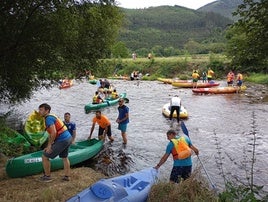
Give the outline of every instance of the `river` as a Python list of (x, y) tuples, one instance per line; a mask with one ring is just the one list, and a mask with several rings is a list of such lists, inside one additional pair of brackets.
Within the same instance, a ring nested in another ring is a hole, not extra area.
[[(128, 143), (127, 148), (123, 149), (121, 144), (122, 140), (115, 121), (118, 113), (117, 106), (113, 106), (103, 109), (102, 113), (106, 115), (110, 120), (112, 124), (112, 132), (115, 137), (115, 142), (109, 147), (113, 148), (113, 157), (118, 157), (122, 152), (130, 159), (128, 167), (130, 171), (139, 170), (148, 167), (155, 166), (165, 151), (165, 148), (168, 142), (166, 138), (166, 131), (171, 128), (177, 129), (180, 135), (182, 132), (176, 122), (171, 122), (161, 114), (161, 110), (163, 105), (168, 102), (172, 96), (176, 94), (181, 97), (182, 103), (189, 113), (189, 117), (185, 122), (188, 129), (190, 137), (194, 145), (200, 149), (200, 158), (204, 166), (203, 169), (195, 154), (193, 157), (194, 168), (199, 167), (206, 178), (204, 167), (216, 187), (223, 188), (223, 178), (220, 173), (224, 172), (228, 180), (232, 180), (236, 178), (241, 179), (243, 182), (250, 171), (251, 167), (254, 133), (256, 138), (256, 153), (254, 167), (254, 184), (261, 185), (265, 185), (264, 189), (267, 190), (268, 178), (267, 164), (268, 160), (268, 141), (267, 134), (268, 128), (267, 103), (252, 102), (252, 98), (249, 98), (246, 93), (225, 95), (196, 95), (192, 93), (191, 89), (182, 89), (174, 88), (170, 85), (161, 83), (156, 81), (141, 81), (139, 85), (134, 81), (113, 80), (112, 83), (116, 88), (118, 92), (126, 92), (129, 103), (125, 104), (130, 107), (130, 121), (127, 132), (128, 134)], [(87, 81), (75, 81), (74, 86), (68, 89), (59, 90), (56, 86), (49, 90), (45, 89), (35, 92), (33, 98), (28, 102), (15, 106), (7, 108), (1, 105), (1, 112), (11, 110), (16, 114), (16, 119), (19, 118), (24, 122), (29, 114), (42, 103), (46, 102), (52, 106), (51, 112), (61, 117), (67, 111), (71, 113), (71, 118), (77, 125), (77, 140), (82, 140), (87, 138), (91, 127), (91, 123), (94, 113), (85, 114), (84, 109), (85, 104), (91, 102), (96, 86), (88, 83)], [(173, 162), (171, 156), (166, 163), (160, 168), (160, 178), (167, 181), (170, 173)], [(92, 136), (97, 137), (97, 128)], [(222, 80), (221, 85), (226, 85)]]

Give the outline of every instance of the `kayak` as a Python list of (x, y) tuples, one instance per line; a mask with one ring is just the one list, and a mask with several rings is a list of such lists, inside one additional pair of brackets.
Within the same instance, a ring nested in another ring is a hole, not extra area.
[[(14, 158), (9, 159), (6, 164), (6, 172), (8, 176), (14, 178), (27, 176), (37, 174), (43, 172), (42, 160), (42, 156), (43, 150), (24, 155)], [(77, 142), (71, 145), (69, 149), (69, 153), (68, 157), (70, 162), (70, 165), (74, 165), (89, 159), (93, 157), (100, 152), (103, 146), (103, 141), (95, 139), (91, 139), (90, 141), (86, 140), (85, 141)], [(50, 159), (51, 165), (51, 170), (57, 170), (63, 168), (63, 164), (62, 160), (58, 155), (55, 159)]]
[(32, 145), (40, 147), (46, 142), (48, 138), (48, 134), (45, 130), (45, 121), (44, 117), (40, 116), (40, 115), (35, 109), (29, 116), (26, 121), (24, 127), (24, 129), (25, 133), (23, 134), (25, 137)]
[(108, 77), (108, 79), (115, 80), (130, 80), (130, 77), (126, 76), (111, 76), (113, 77)]
[(195, 93), (213, 94), (231, 94), (239, 92), (244, 91), (246, 90), (246, 86), (241, 86), (240, 90), (239, 87), (235, 86), (229, 86), (227, 87), (223, 87), (207, 88), (203, 88), (193, 89), (191, 90)]
[(73, 86), (73, 80), (68, 80), (66, 81), (64, 83), (64, 81), (60, 84), (59, 89), (69, 88), (69, 87)]
[[(185, 88), (193, 88), (193, 83), (192, 81), (188, 81), (186, 82), (174, 82), (173, 81), (172, 86), (176, 87)], [(197, 82), (197, 88), (207, 88), (211, 87), (218, 86), (221, 84), (219, 83), (214, 82), (206, 83)]]
[[(165, 104), (162, 108), (162, 113), (165, 117), (169, 117), (170, 113), (170, 103)], [(188, 113), (184, 106), (181, 106), (180, 109), (180, 118), (184, 119), (188, 118)], [(177, 118), (177, 114), (176, 111), (174, 111), (173, 116), (173, 118)]]
[(159, 78), (161, 77), (157, 78), (158, 81), (168, 84), (172, 84), (174, 82), (189, 82), (189, 80), (182, 80), (167, 78)]
[(108, 99), (104, 100), (104, 102), (98, 104), (94, 104), (90, 103), (86, 105), (85, 104), (84, 110), (85, 108), (85, 113), (88, 113), (93, 110), (96, 110), (106, 107), (118, 104), (119, 99), (122, 98), (127, 99), (126, 97), (126, 93), (121, 93), (117, 99)]
[(98, 80), (96, 79), (90, 79), (88, 80), (90, 84), (95, 85), (96, 84)]
[(157, 170), (153, 168), (148, 168), (136, 172), (108, 179), (102, 179), (97, 182), (76, 195), (68, 199), (67, 202), (86, 202), (90, 201), (95, 202), (109, 201), (118, 202), (146, 202), (151, 188), (153, 184), (157, 183), (158, 174)]

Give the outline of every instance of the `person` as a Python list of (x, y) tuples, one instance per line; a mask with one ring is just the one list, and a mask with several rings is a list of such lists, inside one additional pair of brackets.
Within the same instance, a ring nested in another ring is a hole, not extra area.
[(62, 179), (65, 181), (69, 181), (70, 171), (70, 163), (68, 157), (68, 152), (72, 141), (72, 137), (66, 126), (64, 124), (57, 116), (53, 115), (50, 114), (51, 108), (51, 106), (46, 103), (44, 103), (39, 106), (39, 114), (43, 117), (45, 118), (45, 124), (47, 133), (48, 132), (49, 136), (47, 145), (43, 152), (42, 157), (42, 162), (44, 171), (44, 175), (40, 178), (40, 181), (47, 182), (51, 181), (52, 180), (51, 175), (51, 166), (49, 158), (50, 159), (54, 159), (58, 154), (61, 159), (62, 157), (64, 167), (64, 171), (65, 175)]
[(152, 59), (152, 54), (150, 53), (148, 53), (148, 59)]
[(206, 83), (207, 81), (207, 75), (206, 71), (203, 71), (202, 74), (202, 79), (203, 83)]
[(104, 102), (103, 98), (100, 96), (98, 91), (96, 91), (94, 96), (93, 97), (92, 104), (98, 104)]
[(98, 123), (99, 127), (98, 136), (98, 138), (104, 141), (106, 140), (106, 134), (111, 142), (115, 141), (114, 140), (114, 137), (113, 139), (111, 129), (111, 124), (108, 118), (104, 115), (102, 115), (100, 110), (98, 110), (95, 112), (95, 116), (92, 120), (92, 126), (90, 132), (90, 134), (88, 138), (90, 140), (92, 136), (92, 134), (95, 128), (95, 124)]
[(233, 84), (235, 75), (234, 74), (232, 70), (230, 70), (227, 75), (227, 84), (228, 86), (232, 86)]
[(199, 75), (197, 71), (196, 70), (192, 73), (192, 77), (193, 81), (192, 79), (193, 84), (193, 88), (197, 88), (197, 84), (199, 77)]
[(70, 121), (71, 115), (69, 112), (66, 112), (64, 115), (64, 120), (63, 122), (66, 126), (68, 130), (72, 136), (72, 144), (76, 143), (75, 142), (76, 134), (76, 125), (75, 123)]
[(236, 79), (237, 83), (237, 86), (241, 87), (243, 83), (243, 75), (239, 72), (238, 71)]
[(177, 120), (178, 124), (180, 120), (180, 115), (181, 99), (177, 96), (179, 95), (175, 95), (175, 96), (171, 98), (170, 103), (170, 114), (169, 119), (172, 120), (173, 114), (175, 110), (177, 114)]
[(197, 156), (199, 154), (199, 150), (193, 145), (190, 139), (186, 136), (182, 136), (176, 137), (176, 132), (173, 130), (168, 130), (166, 134), (167, 134), (167, 139), (170, 141), (167, 146), (165, 154), (162, 157), (159, 162), (159, 163), (153, 168), (158, 169), (165, 163), (171, 153), (173, 157), (173, 167), (170, 176), (170, 182), (177, 183), (179, 183), (181, 178), (184, 180), (190, 177), (192, 171), (192, 167), (191, 150), (193, 150)]
[(208, 69), (207, 78), (208, 82), (212, 81), (214, 75), (214, 71), (210, 68)]
[(112, 100), (113, 99), (117, 99), (119, 96), (116, 90), (117, 89), (114, 89), (111, 95)]
[(120, 98), (118, 102), (119, 104), (118, 111), (119, 113), (116, 121), (118, 124), (118, 128), (121, 132), (121, 135), (123, 139), (123, 144), (126, 145), (127, 143), (127, 133), (126, 135), (127, 126), (129, 122), (129, 109), (124, 103), (124, 99), (122, 98)]

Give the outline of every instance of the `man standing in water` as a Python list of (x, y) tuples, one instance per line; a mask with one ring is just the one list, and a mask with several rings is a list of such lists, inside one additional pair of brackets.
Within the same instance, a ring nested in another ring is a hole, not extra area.
[(176, 111), (177, 116), (177, 120), (178, 124), (180, 120), (180, 115), (181, 99), (177, 96), (179, 95), (175, 95), (175, 96), (171, 98), (170, 103), (170, 114), (169, 119), (172, 120), (174, 111)]
[(127, 128), (127, 124), (129, 123), (129, 108), (125, 105), (124, 104), (124, 99), (122, 98), (120, 98), (118, 102), (119, 102), (118, 113), (119, 111), (118, 117), (116, 121), (119, 125), (118, 124), (118, 128), (121, 132), (121, 133), (123, 140), (123, 144), (126, 145), (127, 143), (127, 136), (126, 132)]
[(51, 106), (46, 103), (44, 103), (39, 106), (39, 114), (43, 117), (45, 118), (46, 131), (48, 132), (49, 136), (47, 145), (43, 152), (42, 159), (44, 174), (40, 179), (40, 181), (44, 182), (48, 182), (52, 181), (51, 176), (51, 169), (50, 158), (53, 159), (57, 156), (59, 155), (60, 158), (62, 158), (64, 167), (64, 171), (65, 175), (62, 179), (62, 180), (67, 181), (69, 181), (70, 171), (70, 163), (68, 157), (68, 153), (69, 147), (72, 141), (72, 137), (67, 128), (64, 124), (59, 118), (54, 115), (50, 115)]
[(191, 150), (193, 150), (197, 156), (199, 154), (199, 150), (193, 145), (190, 139), (186, 136), (184, 136), (176, 137), (177, 133), (173, 130), (169, 130), (167, 133), (167, 139), (170, 141), (167, 146), (165, 154), (163, 155), (158, 164), (153, 168), (158, 169), (165, 163), (171, 153), (174, 161), (172, 170), (170, 176), (170, 182), (177, 183), (179, 183), (181, 178), (184, 180), (190, 177), (192, 171), (192, 167)]

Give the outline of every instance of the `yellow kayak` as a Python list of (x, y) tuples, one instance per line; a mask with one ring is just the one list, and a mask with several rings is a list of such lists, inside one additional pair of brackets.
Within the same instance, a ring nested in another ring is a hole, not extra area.
[[(165, 117), (169, 117), (170, 113), (170, 103), (165, 104), (162, 108), (162, 113)], [(181, 119), (185, 119), (188, 118), (188, 113), (184, 106), (181, 106), (180, 109), (180, 117)], [(176, 118), (177, 116), (176, 110), (173, 114), (173, 118)]]

